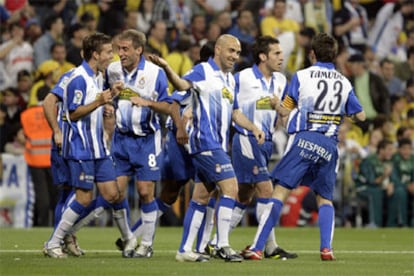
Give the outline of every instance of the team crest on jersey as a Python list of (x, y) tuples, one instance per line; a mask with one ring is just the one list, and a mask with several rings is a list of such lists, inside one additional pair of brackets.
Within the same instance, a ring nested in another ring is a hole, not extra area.
[(233, 97), (229, 90), (228, 91), (227, 87), (223, 87), (225, 88), (221, 88), (223, 89), (221, 90), (223, 98), (228, 99), (231, 104), (233, 103)]
[(75, 90), (74, 94), (73, 103), (76, 104), (80, 104), (82, 100), (83, 94), (84, 93), (80, 90)]
[(221, 165), (220, 164), (216, 164), (216, 168), (215, 169), (216, 173), (221, 173), (222, 169), (221, 170)]
[(145, 79), (143, 75), (139, 80), (138, 83), (139, 88), (144, 88), (145, 84)]
[(59, 84), (59, 87), (64, 88), (65, 88), (67, 83), (68, 83), (69, 77), (64, 77)]

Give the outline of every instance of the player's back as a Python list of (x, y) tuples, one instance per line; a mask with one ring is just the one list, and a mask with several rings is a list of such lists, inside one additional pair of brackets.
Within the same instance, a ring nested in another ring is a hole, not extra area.
[(308, 68), (298, 71), (293, 77), (289, 89), (289, 96), (297, 102), (297, 107), (290, 119), (287, 132), (292, 133), (306, 130), (320, 132), (329, 137), (336, 137), (339, 126), (345, 113), (345, 107), (349, 95), (353, 89), (351, 84), (348, 79), (335, 69), (333, 63), (318, 63)]

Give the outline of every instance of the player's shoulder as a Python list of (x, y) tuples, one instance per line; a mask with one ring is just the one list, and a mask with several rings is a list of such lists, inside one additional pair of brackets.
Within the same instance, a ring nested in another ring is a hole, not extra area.
[(108, 72), (119, 71), (121, 70), (122, 72), (122, 66), (120, 61), (118, 60), (119, 61), (114, 61), (109, 64), (107, 68), (107, 70)]

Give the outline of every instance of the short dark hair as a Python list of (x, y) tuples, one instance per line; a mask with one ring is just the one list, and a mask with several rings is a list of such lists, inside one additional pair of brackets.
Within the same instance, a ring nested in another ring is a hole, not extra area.
[(208, 61), (209, 58), (214, 56), (215, 42), (216, 41), (208, 41), (201, 47), (200, 52), (200, 58), (199, 62), (204, 62)]
[(255, 42), (252, 47), (253, 57), (256, 64), (260, 64), (260, 59), (259, 55), (263, 53), (263, 54), (267, 55), (269, 52), (269, 45), (274, 44), (278, 44), (280, 43), (278, 39), (267, 35), (268, 36), (262, 36), (258, 38)]
[(412, 142), (411, 139), (407, 138), (402, 138), (398, 140), (398, 148), (400, 148), (405, 145), (409, 145), (412, 146)]
[(46, 18), (43, 25), (43, 29), (46, 30), (50, 30), (52, 25), (59, 19), (61, 19), (62, 18), (58, 15), (54, 13), (53, 13), (47, 17)]
[(317, 61), (324, 62), (333, 62), (335, 59), (337, 52), (337, 42), (333, 37), (326, 33), (317, 33), (313, 38), (311, 44), (311, 48), (315, 54)]
[(384, 139), (380, 141), (377, 146), (377, 152), (378, 154), (381, 149), (385, 149), (388, 145), (393, 145), (393, 142), (392, 141), (387, 139)]
[(83, 48), (83, 55), (85, 60), (88, 61), (92, 58), (92, 55), (94, 51), (99, 52), (102, 50), (102, 45), (106, 44), (110, 44), (113, 42), (112, 41), (111, 37), (102, 33), (96, 32), (98, 33), (91, 34), (84, 38), (83, 43), (82, 50)]

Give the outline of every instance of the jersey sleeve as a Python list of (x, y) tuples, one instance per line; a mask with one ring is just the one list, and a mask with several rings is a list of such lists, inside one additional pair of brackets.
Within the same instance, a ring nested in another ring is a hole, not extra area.
[(157, 78), (156, 91), (158, 92), (158, 96), (157, 101), (160, 102), (165, 101), (169, 103), (173, 102), (172, 101), (172, 100), (168, 94), (168, 80), (166, 75), (164, 71), (160, 69), (159, 69)]
[(347, 115), (352, 115), (360, 112), (364, 110), (363, 109), (358, 99), (355, 94), (354, 90), (350, 90), (352, 91), (349, 94), (348, 99), (345, 106), (345, 111)]
[(86, 95), (86, 83), (84, 79), (80, 76), (78, 76), (70, 80), (70, 81), (67, 87), (67, 106), (69, 111), (74, 111), (79, 106), (84, 104), (85, 99)]

